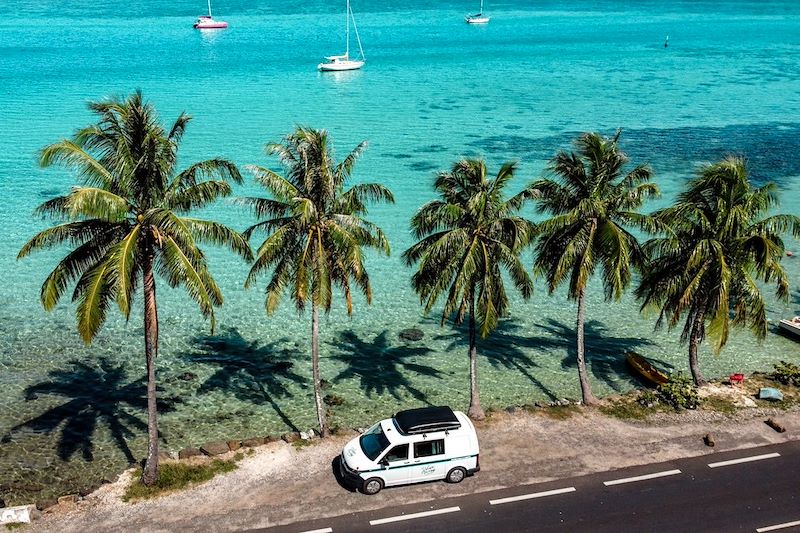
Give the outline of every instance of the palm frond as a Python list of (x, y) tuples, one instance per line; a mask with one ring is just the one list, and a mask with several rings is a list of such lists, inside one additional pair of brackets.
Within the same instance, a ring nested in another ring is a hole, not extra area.
[(64, 140), (46, 147), (40, 152), (39, 165), (44, 168), (54, 165), (63, 165), (77, 171), (79, 176), (87, 186), (102, 187), (109, 190), (113, 190), (116, 181), (111, 170), (107, 168), (100, 162), (87, 152), (78, 144), (69, 140)]
[(76, 286), (75, 293), (73, 299), (79, 302), (76, 311), (79, 333), (86, 344), (90, 343), (98, 333), (105, 321), (108, 308), (115, 295), (115, 279), (113, 265), (108, 254), (104, 259), (98, 262), (81, 276)]
[(193, 218), (181, 217), (181, 220), (197, 242), (226, 247), (232, 252), (249, 261), (253, 260), (253, 255), (248, 242), (244, 236), (232, 229), (218, 222), (202, 220)]

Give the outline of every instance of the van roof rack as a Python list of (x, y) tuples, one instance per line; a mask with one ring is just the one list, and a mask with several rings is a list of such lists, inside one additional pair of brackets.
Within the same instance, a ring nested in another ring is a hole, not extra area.
[(393, 418), (397, 427), (400, 432), (407, 435), (458, 429), (461, 425), (451, 408), (446, 406), (439, 406), (406, 410), (398, 412)]

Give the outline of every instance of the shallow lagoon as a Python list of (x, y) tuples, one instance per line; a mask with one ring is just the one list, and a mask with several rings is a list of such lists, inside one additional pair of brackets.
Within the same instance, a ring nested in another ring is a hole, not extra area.
[[(322, 323), (322, 374), (345, 404), (333, 409), (333, 424), (360, 425), (404, 407), (440, 403), (467, 406), (467, 360), (462, 334), (432, 317), (423, 317), (399, 257), (411, 241), (406, 222), (417, 207), (430, 198), (431, 175), (462, 155), (483, 155), (495, 170), (506, 159), (520, 160), (519, 185), (539, 175), (549, 157), (582, 130), (624, 128), (623, 146), (636, 162), (650, 161), (668, 202), (699, 163), (733, 151), (747, 155), (757, 178), (779, 182), (784, 210), (799, 213), (800, 76), (800, 6), (791, 1), (706, 3), (644, 2), (503, 3), (491, 6), (493, 21), (485, 28), (469, 27), (461, 21), (467, 6), (372, 2), (353, 5), (369, 62), (363, 71), (322, 76), (313, 70), (321, 56), (339, 51), (341, 18), (337, 1), (282, 5), (281, 11), (236, 0), (214, 7), (232, 26), (226, 33), (200, 34), (191, 29), (196, 2), (140, 2), (130, 12), (128, 4), (76, 2), (55, 14), (47, 1), (29, 0), (0, 7), (0, 175), (3, 285), (0, 312), (0, 496), (19, 501), (75, 490), (103, 478), (144, 453), (141, 315), (135, 313), (128, 324), (114, 314), (92, 347), (81, 344), (68, 302), (49, 315), (38, 305), (38, 287), (58, 256), (45, 254), (17, 263), (15, 253), (43, 224), (29, 215), (41, 201), (67, 190), (74, 180), (65, 171), (36, 169), (35, 151), (91, 121), (83, 102), (141, 87), (168, 120), (184, 109), (195, 116), (182, 146), (186, 162), (220, 154), (242, 164), (271, 164), (260, 148), (300, 123), (330, 129), (341, 154), (365, 138), (371, 145), (356, 169), (356, 180), (384, 182), (396, 193), (397, 205), (374, 208), (372, 216), (390, 235), (393, 257), (370, 257), (375, 302), (368, 308), (359, 301), (352, 319), (338, 306)], [(218, 335), (209, 338), (208, 326), (182, 294), (160, 288), (161, 348), (158, 371), (164, 406), (160, 426), (167, 451), (215, 439), (280, 433), (314, 426), (308, 357), (309, 320), (286, 306), (272, 318), (264, 316), (262, 291), (241, 288), (247, 266), (220, 251), (211, 250), (212, 266), (225, 294)], [(499, 407), (578, 396), (572, 348), (575, 307), (560, 294), (549, 297), (540, 285), (531, 303), (520, 303), (495, 336), (481, 345), (480, 378), (484, 406)], [(634, 300), (606, 303), (595, 286), (588, 303), (587, 348), (596, 393), (624, 392), (637, 385), (625, 369), (622, 353), (632, 348), (672, 368), (685, 369), (685, 348), (678, 344), (678, 333), (652, 332), (653, 317), (641, 317)], [(779, 359), (798, 359), (796, 343), (774, 332), (760, 345), (747, 333), (736, 335), (719, 358), (703, 352), (702, 367), (709, 377), (768, 368)], [(770, 303), (771, 321), (800, 312), (800, 259), (787, 259), (794, 292), (790, 305)], [(241, 229), (252, 220), (247, 214), (223, 204), (209, 214)], [(399, 330), (418, 326), (426, 335), (421, 342), (401, 342)], [(259, 193), (249, 183), (240, 194)]]

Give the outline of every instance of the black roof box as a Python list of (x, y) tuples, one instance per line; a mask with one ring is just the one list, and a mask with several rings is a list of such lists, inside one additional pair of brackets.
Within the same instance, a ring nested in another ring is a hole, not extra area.
[(394, 417), (395, 424), (400, 432), (407, 435), (458, 429), (461, 425), (451, 408), (446, 406), (439, 407), (431, 407), (406, 410), (398, 412)]

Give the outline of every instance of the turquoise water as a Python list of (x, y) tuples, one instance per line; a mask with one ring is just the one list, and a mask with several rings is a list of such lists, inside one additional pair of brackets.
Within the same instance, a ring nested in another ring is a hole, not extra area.
[[(345, 404), (332, 409), (334, 424), (361, 424), (401, 408), (428, 403), (467, 406), (467, 361), (461, 333), (422, 315), (399, 255), (412, 242), (406, 223), (416, 208), (429, 199), (432, 174), (463, 155), (485, 157), (494, 170), (506, 159), (520, 160), (518, 185), (540, 176), (547, 159), (580, 131), (624, 128), (623, 145), (635, 162), (651, 162), (665, 196), (657, 206), (671, 200), (696, 166), (731, 151), (748, 156), (757, 180), (774, 180), (782, 187), (782, 210), (800, 214), (800, 4), (791, 0), (767, 2), (542, 2), (508, 1), (486, 5), (493, 19), (487, 27), (468, 27), (461, 17), (478, 2), (392, 2), (357, 0), (353, 4), (368, 62), (363, 71), (322, 75), (314, 69), (323, 56), (342, 51), (343, 8), (339, 2), (215, 2), (215, 15), (231, 23), (228, 31), (202, 34), (190, 28), (203, 0), (62, 3), (29, 0), (0, 3), (0, 228), (2, 234), (0, 306), (0, 497), (18, 502), (87, 485), (144, 454), (141, 315), (135, 313), (128, 324), (114, 313), (93, 346), (85, 347), (75, 332), (72, 306), (67, 301), (51, 314), (38, 305), (39, 286), (59, 254), (41, 254), (17, 263), (15, 253), (44, 224), (30, 214), (45, 199), (68, 190), (75, 180), (65, 171), (35, 167), (36, 151), (90, 122), (86, 101), (141, 88), (168, 121), (184, 110), (195, 116), (182, 145), (184, 162), (220, 155), (241, 164), (274, 164), (262, 150), (298, 124), (329, 128), (341, 155), (366, 138), (371, 145), (355, 170), (356, 181), (380, 181), (395, 191), (397, 205), (376, 207), (370, 215), (391, 237), (393, 256), (369, 258), (375, 300), (369, 309), (359, 301), (352, 319), (338, 305), (322, 324), (322, 373)], [(208, 251), (227, 303), (219, 312), (220, 336), (208, 337), (208, 326), (182, 293), (160, 288), (161, 348), (158, 372), (167, 405), (160, 420), (166, 450), (214, 439), (271, 434), (314, 426), (308, 358), (309, 321), (287, 305), (271, 319), (263, 314), (263, 286), (247, 292), (241, 287), (247, 266), (219, 250)], [(579, 395), (571, 352), (575, 308), (560, 293), (549, 298), (541, 287), (530, 303), (519, 302), (496, 336), (481, 345), (480, 380), (484, 405), (498, 407)], [(632, 299), (609, 304), (595, 285), (587, 303), (589, 360), (595, 391), (605, 395), (634, 387), (619, 354), (632, 348), (672, 368), (685, 369), (685, 351), (676, 333), (652, 332), (653, 317), (641, 317)], [(774, 360), (798, 359), (796, 343), (772, 331), (761, 345), (746, 333), (736, 335), (719, 358), (704, 351), (701, 366), (709, 376), (768, 368)], [(800, 313), (800, 259), (786, 259), (794, 290), (789, 306), (770, 301), (770, 320)], [(249, 215), (226, 203), (207, 214), (241, 229), (251, 222)], [(404, 344), (396, 335), (407, 326), (423, 329), (424, 341)], [(238, 194), (259, 194), (249, 182)]]

